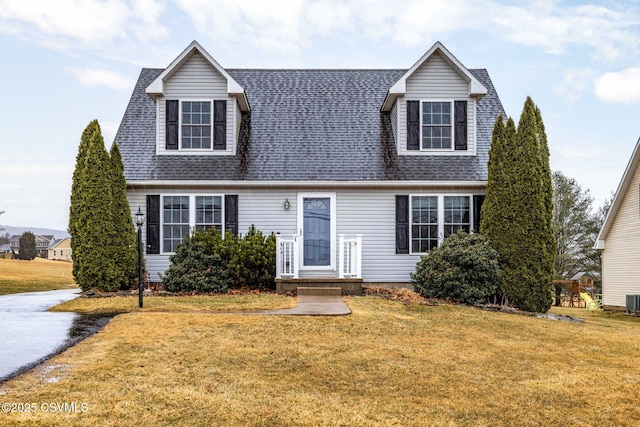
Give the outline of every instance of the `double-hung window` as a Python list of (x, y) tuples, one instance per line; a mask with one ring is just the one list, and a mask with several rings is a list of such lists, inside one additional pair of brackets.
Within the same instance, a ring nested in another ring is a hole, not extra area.
[(197, 230), (206, 230), (211, 228), (215, 228), (219, 231), (222, 231), (222, 196), (195, 196), (195, 203), (196, 213), (195, 226)]
[(163, 201), (163, 251), (172, 253), (188, 234), (189, 230), (189, 196), (164, 196)]
[(206, 230), (211, 228), (215, 228), (222, 232), (222, 214), (223, 210), (222, 203), (222, 196), (216, 195), (166, 195), (162, 197), (162, 253), (174, 253), (177, 247), (184, 239), (189, 234), (192, 229)]
[(448, 150), (452, 149), (452, 133), (452, 103), (449, 101), (422, 101), (422, 135), (421, 144), (423, 150)]
[(465, 195), (416, 195), (411, 197), (411, 225), (410, 229), (411, 253), (417, 254), (426, 253), (435, 248), (447, 237), (461, 229), (470, 233), (472, 219), (471, 196)]
[(212, 124), (211, 101), (182, 101), (181, 144), (181, 149), (211, 149)]

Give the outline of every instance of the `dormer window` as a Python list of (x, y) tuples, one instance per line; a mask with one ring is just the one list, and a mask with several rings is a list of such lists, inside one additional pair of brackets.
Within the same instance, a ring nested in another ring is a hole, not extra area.
[(211, 101), (182, 101), (181, 149), (211, 149), (211, 129), (212, 125), (211, 120)]
[(223, 151), (227, 149), (226, 137), (227, 131), (227, 109), (226, 100), (203, 101), (199, 100), (166, 100), (166, 150), (203, 151), (219, 150)]
[(424, 151), (467, 151), (467, 101), (415, 100), (406, 101), (407, 109), (407, 150)]
[(422, 103), (422, 150), (450, 150), (452, 147), (452, 116), (451, 112), (452, 108), (451, 102), (438, 102), (426, 101)]

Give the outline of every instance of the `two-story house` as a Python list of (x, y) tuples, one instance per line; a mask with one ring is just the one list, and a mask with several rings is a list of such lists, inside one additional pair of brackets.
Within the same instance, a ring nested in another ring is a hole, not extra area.
[(278, 233), (277, 283), (281, 290), (304, 279), (406, 284), (419, 259), (457, 230), (477, 230), (487, 175), (488, 154), (494, 122), (504, 110), (486, 69), (468, 69), (438, 41), (409, 69), (365, 70), (347, 69), (225, 69), (194, 40), (166, 69), (142, 69), (116, 137), (123, 157), (131, 209), (145, 211), (146, 265), (152, 280), (160, 280), (176, 247), (192, 229), (215, 227), (224, 232), (245, 233), (252, 224), (265, 233)]

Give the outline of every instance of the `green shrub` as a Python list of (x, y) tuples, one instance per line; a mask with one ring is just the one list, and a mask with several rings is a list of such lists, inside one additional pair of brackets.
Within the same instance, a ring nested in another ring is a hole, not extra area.
[(431, 251), (428, 255), (423, 257), (416, 267), (416, 272), (411, 274), (411, 281), (416, 291), (428, 298), (436, 298), (449, 299), (455, 302), (474, 304), (487, 303), (495, 294), (499, 286), (500, 275), (497, 252), (493, 249), (482, 235), (476, 234), (469, 235), (461, 230), (444, 240), (441, 246)]
[(171, 265), (163, 281), (165, 289), (172, 292), (196, 292), (200, 293), (213, 292), (226, 292), (228, 288), (227, 279), (226, 262), (222, 259), (221, 250), (223, 242), (219, 232), (215, 228), (208, 231), (197, 231), (191, 236), (187, 236), (183, 242), (176, 248), (175, 254), (170, 257)]
[(237, 241), (237, 245), (236, 250), (230, 253), (228, 269), (230, 282), (230, 287), (235, 288), (247, 287), (250, 289), (266, 290), (275, 289), (275, 284), (274, 280), (276, 273), (276, 244), (275, 235), (266, 236), (252, 225), (246, 235)]
[(225, 233), (224, 240), (216, 229), (205, 231), (196, 231), (192, 236), (188, 236), (176, 249), (176, 253), (170, 259), (171, 265), (164, 279), (164, 288), (172, 292), (225, 292), (230, 288), (239, 288), (244, 287), (263, 290), (274, 289), (276, 244), (274, 234), (266, 237), (252, 225), (247, 234), (240, 238), (231, 232)]

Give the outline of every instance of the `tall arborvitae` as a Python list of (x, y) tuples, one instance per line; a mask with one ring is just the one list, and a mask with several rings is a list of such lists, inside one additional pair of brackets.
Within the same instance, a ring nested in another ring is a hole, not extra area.
[(116, 267), (119, 269), (119, 285), (120, 289), (128, 289), (133, 285), (138, 273), (137, 270), (137, 238), (132, 218), (130, 207), (126, 194), (126, 181), (124, 175), (124, 168), (118, 144), (114, 143), (110, 151), (110, 164), (112, 199), (113, 199), (112, 212), (114, 230), (114, 234), (111, 240), (111, 244), (114, 251), (113, 255)]
[(500, 263), (502, 275), (498, 295), (501, 303), (505, 304), (511, 301), (513, 293), (513, 270), (512, 266), (517, 260), (516, 254), (520, 241), (512, 224), (517, 221), (517, 215), (513, 210), (510, 202), (514, 191), (513, 171), (515, 158), (518, 154), (518, 148), (516, 140), (516, 128), (513, 119), (509, 118), (505, 126), (501, 115), (495, 123), (490, 152), (488, 179), (485, 199), (482, 208), (480, 233), (486, 236), (491, 244), (500, 254)]
[(80, 247), (82, 254), (78, 267), (79, 273), (75, 281), (84, 291), (95, 287), (103, 291), (113, 291), (118, 290), (118, 272), (113, 256), (114, 250), (111, 244), (115, 234), (111, 212), (112, 204), (110, 162), (99, 127), (94, 132), (90, 139), (85, 158), (85, 170), (82, 174), (82, 192), (79, 196), (81, 208), (78, 213), (78, 223), (83, 225), (80, 227), (81, 243)]
[(85, 180), (84, 176), (86, 171), (86, 158), (90, 140), (93, 135), (96, 131), (100, 132), (100, 127), (97, 120), (93, 120), (87, 126), (83, 132), (77, 154), (75, 167), (72, 180), (72, 186), (70, 200), (69, 222), (68, 231), (71, 237), (71, 245), (73, 262), (73, 274), (77, 284), (85, 281), (82, 278), (82, 272), (80, 267), (83, 265), (82, 258), (83, 253), (82, 246), (82, 240), (84, 225), (79, 219), (80, 214), (83, 210), (83, 197)]
[(503, 132), (497, 123), (493, 142), (500, 141), (491, 150), (487, 194), (483, 208), (481, 230), (500, 255), (502, 288), (503, 298), (524, 310), (546, 312), (551, 304), (551, 286), (553, 274), (553, 257), (556, 249), (553, 243), (551, 196), (549, 192), (550, 174), (548, 150), (544, 128), (532, 100), (528, 97), (519, 122), (517, 132), (511, 118)]

